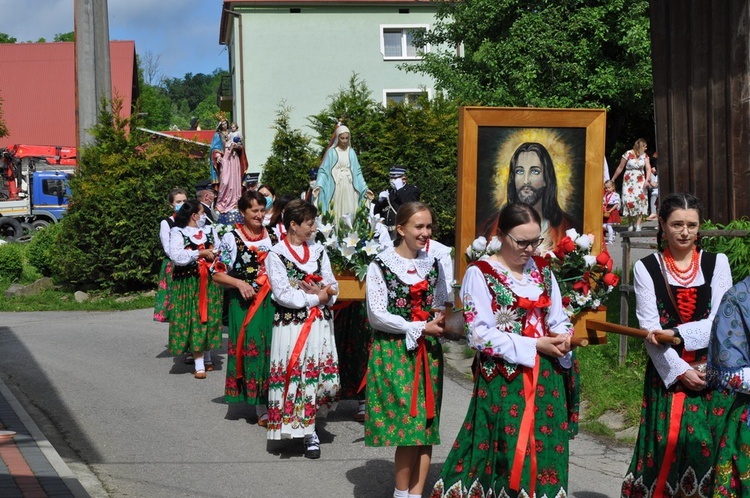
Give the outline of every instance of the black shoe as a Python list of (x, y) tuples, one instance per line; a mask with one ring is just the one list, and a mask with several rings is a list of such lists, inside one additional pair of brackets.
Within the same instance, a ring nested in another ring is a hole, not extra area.
[(315, 431), (313, 433), (304, 437), (304, 447), (305, 445), (304, 457), (310, 459), (319, 459), (321, 454), (320, 449), (320, 442)]

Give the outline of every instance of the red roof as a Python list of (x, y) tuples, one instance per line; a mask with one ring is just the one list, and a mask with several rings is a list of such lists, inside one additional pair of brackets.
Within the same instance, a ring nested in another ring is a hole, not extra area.
[(161, 133), (197, 142), (205, 143), (210, 145), (211, 142), (215, 133), (215, 130), (167, 130), (159, 132)]
[[(0, 138), (0, 146), (5, 147), (12, 144), (25, 143), (66, 146), (76, 146), (75, 69), (74, 42), (56, 42), (52, 43), (30, 43), (0, 44), (0, 96), (4, 120), (10, 135)], [(110, 41), (112, 95), (123, 99), (123, 114), (130, 116), (133, 101), (137, 96), (137, 75), (135, 61), (135, 41)]]

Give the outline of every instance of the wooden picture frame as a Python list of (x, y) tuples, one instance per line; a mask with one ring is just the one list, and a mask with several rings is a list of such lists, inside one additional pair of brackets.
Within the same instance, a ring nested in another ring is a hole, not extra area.
[[(483, 232), (492, 232), (492, 215), (496, 219), (497, 213), (504, 201), (508, 184), (510, 164), (506, 159), (512, 156), (518, 145), (532, 142), (542, 144), (549, 152), (557, 182), (557, 195), (562, 209), (574, 214), (565, 217), (578, 226), (580, 233), (593, 233), (601, 243), (603, 184), (604, 172), (606, 111), (602, 109), (565, 109), (461, 107), (459, 111), (459, 131), (456, 242), (457, 266), (456, 280), (460, 283), (467, 266), (464, 250)], [(600, 244), (596, 244), (591, 254), (598, 254)]]

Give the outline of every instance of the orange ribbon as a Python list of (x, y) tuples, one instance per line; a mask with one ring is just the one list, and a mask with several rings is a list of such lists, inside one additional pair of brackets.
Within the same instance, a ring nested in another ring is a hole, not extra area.
[(318, 318), (322, 316), (321, 310), (317, 306), (310, 309), (309, 314), (303, 325), (288, 363), (285, 378), (285, 387), (282, 399), (282, 407), (285, 404), (292, 372), (299, 358), (308, 338), (313, 322)]
[(239, 330), (236, 346), (236, 363), (235, 365), (237, 378), (244, 378), (244, 372), (243, 363), (244, 361), (244, 342), (246, 334), (246, 328), (254, 315), (262, 304), (265, 298), (271, 289), (270, 283), (266, 274), (262, 274), (255, 280), (259, 287), (247, 312)]
[[(529, 496), (534, 497), (537, 472), (536, 445), (534, 432), (535, 420), (535, 400), (539, 374), (539, 358), (537, 354), (533, 368), (524, 368), (523, 375), (525, 405), (519, 430), (510, 478), (510, 488), (519, 492), (522, 471), (525, 459), (526, 449), (529, 448), (530, 460), (530, 471)], [(552, 302), (547, 295), (543, 294), (540, 298), (534, 301), (523, 297), (518, 297), (518, 305), (528, 311), (523, 320), (523, 337), (535, 337), (537, 328), (526, 323), (531, 312), (536, 308), (548, 307)]]
[(197, 262), (199, 275), (199, 298), (198, 307), (200, 323), (204, 324), (207, 323), (208, 317), (208, 277), (211, 264), (203, 258), (199, 258)]
[[(434, 419), (435, 413), (435, 404), (429, 367), (429, 360), (424, 335), (418, 339), (416, 357), (417, 361), (414, 374), (410, 412), (411, 417), (417, 417), (417, 408), (418, 394), (422, 369), (424, 369), (425, 383), (425, 406), (428, 420)], [(422, 296), (429, 288), (428, 281), (424, 280), (409, 287), (411, 306), (411, 321), (426, 321), (429, 317), (429, 313), (422, 309)]]

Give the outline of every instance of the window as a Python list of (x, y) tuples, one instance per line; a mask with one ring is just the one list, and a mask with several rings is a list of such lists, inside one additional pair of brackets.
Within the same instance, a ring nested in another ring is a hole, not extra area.
[(410, 105), (417, 105), (417, 101), (421, 96), (425, 95), (429, 98), (431, 98), (431, 93), (429, 90), (421, 89), (388, 89), (383, 91), (383, 99), (384, 107), (391, 103), (406, 103)]
[(419, 49), (414, 44), (415, 35), (419, 32), (426, 32), (428, 26), (424, 25), (398, 26), (389, 25), (381, 25), (381, 52), (385, 60), (398, 60), (421, 59), (420, 51), (429, 52), (429, 46)]

